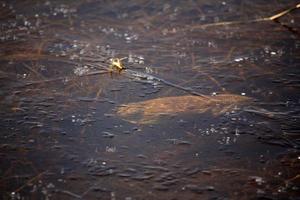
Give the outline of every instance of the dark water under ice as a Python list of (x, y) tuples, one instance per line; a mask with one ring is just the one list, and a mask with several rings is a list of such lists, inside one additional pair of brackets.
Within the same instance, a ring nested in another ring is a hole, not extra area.
[[(300, 188), (300, 138), (299, 131), (300, 97), (299, 10), (295, 10), (279, 19), (279, 22), (269, 21), (248, 22), (254, 19), (269, 17), (283, 10), (296, 5), (296, 1), (261, 0), (249, 1), (151, 1), (147, 0), (113, 1), (81, 0), (36, 1), (32, 0), (16, 1), (0, 1), (0, 160), (0, 183), (1, 199), (121, 199), (125, 200), (150, 199), (298, 199)], [(127, 70), (108, 72), (110, 58), (125, 58), (123, 62)], [(215, 23), (241, 21), (226, 25)]]

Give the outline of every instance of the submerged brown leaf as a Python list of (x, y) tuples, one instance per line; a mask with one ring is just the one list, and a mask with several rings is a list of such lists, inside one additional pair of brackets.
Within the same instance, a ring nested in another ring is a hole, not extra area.
[(133, 123), (146, 124), (157, 123), (162, 116), (174, 116), (179, 114), (188, 113), (198, 113), (211, 112), (212, 116), (217, 116), (230, 110), (233, 106), (242, 104), (250, 100), (250, 98), (244, 96), (228, 94), (221, 94), (223, 95), (211, 96), (204, 96), (204, 97), (189, 95), (185, 96), (165, 97), (144, 101), (123, 105), (117, 110), (117, 114), (125, 120)]

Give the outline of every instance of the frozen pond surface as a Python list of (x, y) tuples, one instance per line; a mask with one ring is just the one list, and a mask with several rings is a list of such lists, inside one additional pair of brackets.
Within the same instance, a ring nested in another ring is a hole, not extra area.
[[(65, 0), (56, 1), (10, 0), (0, 2), (0, 148), (0, 183), (1, 199), (109, 199), (113, 200), (164, 199), (299, 199), (300, 189), (300, 122), (300, 69), (299, 10), (294, 10), (275, 21), (260, 20), (295, 6), (297, 1), (236, 1), (155, 1), (141, 0), (129, 1)], [(111, 58), (124, 58), (122, 62), (126, 70), (110, 70)]]

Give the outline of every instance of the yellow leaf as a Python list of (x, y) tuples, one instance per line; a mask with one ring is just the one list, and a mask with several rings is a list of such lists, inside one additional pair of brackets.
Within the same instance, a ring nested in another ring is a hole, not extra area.
[(124, 65), (122, 64), (121, 59), (117, 58), (113, 58), (115, 59), (112, 59), (111, 63), (111, 67), (114, 67), (120, 70), (124, 69)]

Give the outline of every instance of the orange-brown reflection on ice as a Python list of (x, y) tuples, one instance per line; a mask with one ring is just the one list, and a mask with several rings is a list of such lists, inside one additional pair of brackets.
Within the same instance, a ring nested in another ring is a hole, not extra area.
[(124, 119), (132, 123), (146, 124), (157, 123), (161, 116), (174, 116), (179, 114), (190, 113), (199, 113), (210, 112), (213, 116), (217, 116), (224, 113), (228, 111), (236, 105), (242, 104), (250, 100), (250, 98), (244, 96), (228, 94), (221, 94), (223, 95), (211, 96), (202, 96), (204, 97), (190, 95), (184, 96), (166, 97), (158, 98), (150, 100), (138, 102), (123, 105), (117, 110), (117, 114)]

